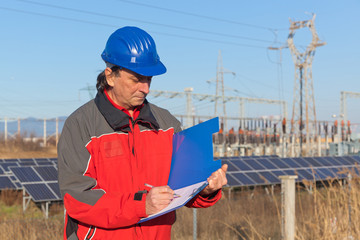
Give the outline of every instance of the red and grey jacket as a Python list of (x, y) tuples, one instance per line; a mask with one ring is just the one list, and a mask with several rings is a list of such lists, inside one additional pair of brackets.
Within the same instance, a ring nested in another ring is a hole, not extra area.
[[(64, 239), (171, 239), (171, 226), (175, 221), (175, 211), (145, 222), (137, 224), (141, 218), (146, 217), (145, 204), (146, 194), (139, 196), (139, 191), (146, 190), (145, 183), (157, 186), (162, 186), (167, 184), (171, 164), (172, 146), (172, 138), (174, 133), (181, 131), (180, 122), (166, 110), (158, 107), (145, 101), (140, 110), (138, 117), (134, 120), (128, 115), (112, 104), (103, 92), (99, 92), (95, 99), (82, 106), (67, 118), (58, 145), (58, 155), (59, 183), (66, 211)], [(199, 195), (187, 204), (188, 207), (208, 207), (214, 204), (221, 196), (221, 190), (217, 195), (211, 198), (204, 198)]]

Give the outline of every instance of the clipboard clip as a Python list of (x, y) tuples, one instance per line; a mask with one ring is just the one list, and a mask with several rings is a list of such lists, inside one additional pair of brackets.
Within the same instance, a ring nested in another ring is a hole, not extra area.
[(198, 188), (193, 190), (193, 193), (189, 196), (192, 198), (205, 188), (209, 183), (206, 181), (205, 183)]

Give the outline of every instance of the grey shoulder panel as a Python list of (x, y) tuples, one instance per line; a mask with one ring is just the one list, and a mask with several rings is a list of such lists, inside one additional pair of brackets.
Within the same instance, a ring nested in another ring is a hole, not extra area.
[(153, 104), (149, 103), (150, 105), (151, 110), (154, 116), (159, 124), (160, 128), (163, 129), (174, 128), (175, 133), (179, 132), (182, 130), (180, 121), (167, 110), (163, 108), (157, 106)]

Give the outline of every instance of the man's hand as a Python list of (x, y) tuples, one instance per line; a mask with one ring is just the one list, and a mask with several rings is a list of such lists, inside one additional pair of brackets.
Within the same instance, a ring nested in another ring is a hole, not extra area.
[(211, 175), (207, 180), (209, 184), (200, 192), (201, 197), (202, 196), (207, 196), (222, 188), (223, 186), (227, 184), (227, 183), (226, 173), (228, 166), (227, 164), (223, 164), (221, 168), (211, 174)]
[(174, 196), (174, 191), (168, 186), (160, 186), (158, 187), (153, 187), (146, 196), (146, 214), (149, 215), (154, 214), (160, 211), (169, 205), (172, 200), (173, 200)]

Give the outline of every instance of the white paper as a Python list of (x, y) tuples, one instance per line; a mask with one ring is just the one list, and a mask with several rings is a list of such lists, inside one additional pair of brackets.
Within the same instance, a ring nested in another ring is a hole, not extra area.
[(174, 189), (175, 195), (176, 195), (180, 196), (175, 198), (174, 198), (170, 204), (165, 208), (159, 212), (148, 216), (147, 218), (143, 218), (139, 221), (141, 222), (152, 219), (153, 218), (164, 214), (177, 209), (183, 206), (190, 200), (198, 193), (208, 184), (207, 181), (203, 181), (186, 187), (175, 190)]

